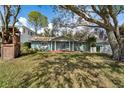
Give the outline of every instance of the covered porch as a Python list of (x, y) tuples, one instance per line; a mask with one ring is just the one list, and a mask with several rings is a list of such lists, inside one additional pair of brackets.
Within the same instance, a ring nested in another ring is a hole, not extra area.
[(57, 37), (53, 38), (52, 36), (52, 38), (40, 37), (41, 38), (36, 38), (36, 39), (31, 41), (31, 48), (36, 49), (48, 51), (81, 51), (82, 50), (83, 52), (84, 48), (84, 42), (80, 42), (75, 40), (71, 40), (64, 37)]
[(78, 43), (74, 41), (51, 41), (50, 44), (50, 49), (51, 51), (55, 50), (56, 52), (56, 50), (69, 51), (80, 51), (80, 47), (81, 43)]

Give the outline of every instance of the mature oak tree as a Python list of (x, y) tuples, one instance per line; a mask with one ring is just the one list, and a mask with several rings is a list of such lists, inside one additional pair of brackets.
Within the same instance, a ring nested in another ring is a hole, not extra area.
[[(12, 24), (12, 27), (14, 28), (15, 24), (18, 20), (17, 21), (17, 17), (20, 11), (21, 7), (20, 5), (4, 5), (2, 6), (4, 10), (4, 14), (5, 26), (4, 25), (5, 31), (3, 32), (5, 32), (4, 36), (5, 34), (4, 39), (5, 41), (6, 39), (6, 42), (10, 43), (8, 42), (12, 40), (10, 40), (11, 38), (11, 37), (9, 29), (9, 24)], [(11, 20), (11, 17), (13, 22), (11, 22), (10, 18)], [(14, 30), (14, 29), (13, 29), (13, 30)]]
[(95, 24), (95, 26), (98, 26), (106, 30), (107, 35), (108, 37), (109, 43), (110, 43), (113, 54), (113, 59), (118, 60), (120, 60), (122, 55), (122, 50), (123, 52), (121, 45), (122, 47), (122, 42), (120, 33), (119, 29), (118, 18), (117, 20), (118, 16), (118, 15), (122, 13), (124, 9), (123, 6), (118, 6), (108, 5), (100, 6), (92, 5), (88, 6), (80, 5), (62, 5), (58, 6), (64, 9), (68, 10), (70, 10), (68, 11), (77, 15), (84, 20), (91, 23)]

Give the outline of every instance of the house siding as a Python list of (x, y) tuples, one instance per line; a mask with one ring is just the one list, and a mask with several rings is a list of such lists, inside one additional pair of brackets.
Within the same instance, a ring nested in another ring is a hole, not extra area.
[(109, 45), (102, 45), (102, 47), (100, 47), (100, 53), (103, 53), (112, 54), (111, 46)]
[(35, 33), (31, 30), (28, 28), (24, 26), (19, 26), (21, 27), (18, 27), (21, 33), (20, 39), (21, 41), (21, 43), (30, 42), (30, 38), (31, 39), (34, 34), (35, 36)]
[[(34, 49), (49, 51), (50, 50), (60, 50), (75, 51), (87, 52), (96, 53), (103, 53), (112, 54), (112, 51), (110, 45), (106, 42), (98, 42), (96, 43), (96, 47), (93, 47), (89, 46), (89, 44), (85, 42), (71, 41), (72, 40), (68, 41), (70, 40), (64, 40), (63, 38), (59, 39), (61, 38), (55, 40), (51, 40), (47, 39), (49, 41), (45, 41), (43, 38), (43, 41), (39, 41), (37, 40), (31, 41), (31, 48)], [(56, 48), (55, 46), (56, 44)]]
[[(44, 42), (42, 41), (43, 42), (39, 41), (32, 41), (31, 44), (31, 48), (33, 49), (44, 50), (48, 51), (49, 50), (55, 50), (55, 41)], [(73, 49), (73, 42), (70, 42), (70, 51), (82, 51), (86, 51), (86, 44), (82, 43), (74, 42), (74, 50)], [(56, 42), (56, 50), (69, 50), (69, 42)]]
[(48, 51), (46, 50), (51, 50), (51, 46), (50, 48), (51, 44), (50, 42), (41, 42), (39, 41), (35, 42), (37, 41), (32, 41), (31, 44), (31, 48), (33, 49), (44, 50)]

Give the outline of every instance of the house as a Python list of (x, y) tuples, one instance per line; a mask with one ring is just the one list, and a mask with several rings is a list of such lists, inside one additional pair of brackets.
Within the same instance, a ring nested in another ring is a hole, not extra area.
[(42, 50), (47, 51), (74, 51), (89, 52), (94, 52), (92, 53), (96, 52), (105, 53), (111, 54), (112, 53), (111, 48), (108, 42), (104, 41), (105, 42), (101, 41), (97, 41), (96, 43), (96, 46), (94, 47), (90, 47), (90, 48), (89, 50), (88, 45), (86, 41), (87, 40), (78, 41), (80, 40), (70, 39), (62, 36), (58, 37), (45, 37), (35, 36), (31, 38), (31, 48), (34, 49)]
[(31, 42), (31, 46), (33, 49), (46, 50), (47, 51), (52, 50), (50, 51), (55, 50), (55, 51), (58, 50), (62, 50), (65, 51), (63, 50), (68, 51), (79, 51), (80, 50), (79, 47), (80, 46), (82, 42), (77, 42), (79, 41), (69, 39), (61, 36), (62, 37), (42, 37), (38, 36), (36, 37), (32, 37)]
[(27, 27), (25, 26), (18, 26), (18, 28), (21, 33), (21, 38), (20, 36), (21, 42), (21, 43), (30, 42), (30, 39), (33, 38), (31, 37), (35, 35), (35, 32)]

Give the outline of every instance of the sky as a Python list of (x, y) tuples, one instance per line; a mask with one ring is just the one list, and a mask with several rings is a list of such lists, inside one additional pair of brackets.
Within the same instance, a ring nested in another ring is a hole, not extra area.
[[(32, 11), (34, 10), (39, 12), (44, 15), (48, 18), (48, 22), (51, 23), (51, 21), (55, 15), (55, 12), (54, 12), (52, 7), (49, 5), (39, 5), (41, 6), (35, 5), (21, 5), (21, 10), (18, 16), (19, 21), (23, 24), (23, 25), (28, 26), (27, 23), (28, 25), (27, 21), (28, 23), (28, 14)], [(0, 10), (3, 14), (3, 9), (1, 8), (0, 9)]]
[[(21, 10), (18, 16), (19, 21), (25, 26), (29, 26), (28, 23), (28, 13), (29, 13), (34, 10), (37, 11), (38, 11), (44, 15), (48, 18), (48, 22), (51, 23), (51, 22), (54, 16), (55, 18), (56, 14), (57, 13), (55, 13), (53, 8), (51, 6), (47, 5), (40, 5), (42, 6), (34, 5), (21, 5)], [(118, 18), (120, 26), (123, 22), (124, 24), (124, 14), (121, 14)], [(3, 11), (2, 9), (1, 11)]]
[[(48, 21), (49, 25), (48, 23), (49, 28), (53, 29), (52, 28), (52, 26), (51, 22), (54, 16), (55, 16), (55, 12), (54, 12), (52, 7), (47, 5), (37, 6), (39, 5), (22, 5), (21, 8), (21, 10), (18, 16), (19, 23), (20, 21), (24, 26), (29, 27), (30, 27), (30, 29), (34, 30), (28, 23), (28, 14), (32, 11), (37, 11), (44, 15), (48, 18)], [(38, 31), (39, 33), (43, 31), (43, 27), (42, 29)]]
[(18, 17), (23, 17), (27, 19), (28, 17), (28, 13), (29, 13), (34, 10), (37, 11), (38, 11), (44, 15), (48, 17), (48, 21), (51, 22), (52, 18), (55, 16), (55, 12), (53, 12), (53, 8), (51, 6), (45, 5), (40, 6), (32, 5), (22, 5), (21, 8), (21, 12), (20, 12)]
[[(50, 23), (53, 17), (56, 16), (56, 13), (55, 13), (53, 8), (51, 6), (47, 5), (38, 6), (34, 5), (22, 5), (21, 7), (21, 11), (18, 17), (20, 18), (21, 17), (28, 19), (28, 13), (32, 11), (33, 10), (39, 11), (41, 13), (46, 16), (47, 16), (48, 20), (49, 24)], [(120, 24), (124, 23), (124, 14), (122, 14), (118, 17), (119, 23)]]
[[(55, 12), (54, 12), (52, 7), (47, 5), (37, 6), (39, 5), (22, 5), (21, 8), (21, 10), (18, 16), (19, 23), (20, 21), (24, 26), (28, 27), (33, 30), (34, 30), (28, 23), (28, 14), (32, 11), (37, 11), (44, 15), (48, 18), (48, 24), (49, 22), (48, 27), (52, 29), (52, 25), (51, 22), (54, 16), (55, 16)], [(42, 27), (41, 30), (37, 31), (40, 33), (44, 30), (43, 29)]]

